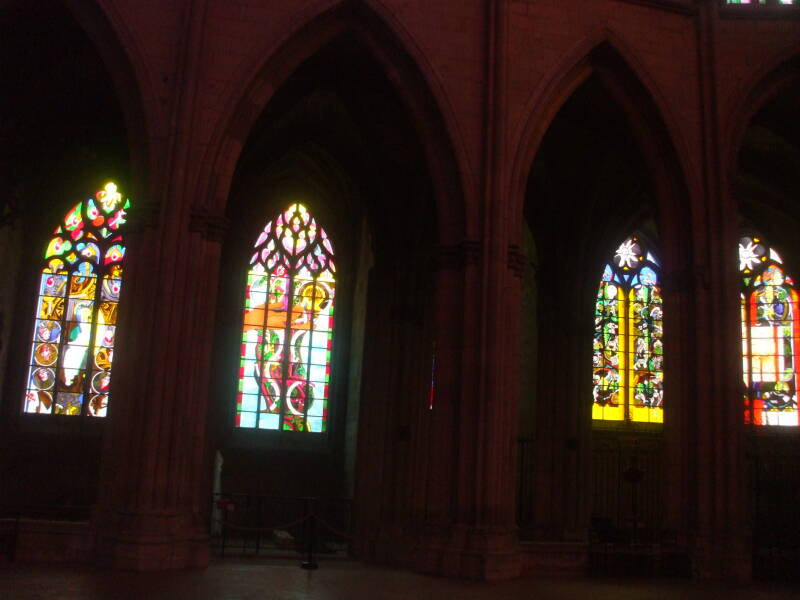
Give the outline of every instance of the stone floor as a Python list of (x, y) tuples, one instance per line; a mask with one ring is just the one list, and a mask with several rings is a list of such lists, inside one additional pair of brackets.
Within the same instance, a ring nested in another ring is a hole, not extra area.
[(250, 561), (226, 559), (216, 561), (207, 570), (161, 573), (105, 572), (90, 568), (20, 564), (0, 565), (0, 599), (48, 600), (95, 599), (153, 599), (298, 600), (382, 600), (408, 599), (437, 600), (575, 599), (588, 598), (596, 600), (723, 598), (729, 600), (752, 598), (767, 599), (800, 598), (800, 586), (756, 584), (741, 587), (718, 583), (713, 584), (679, 580), (644, 580), (560, 579), (533, 577), (494, 583), (467, 582), (421, 575), (407, 571), (370, 566), (347, 561), (322, 562), (318, 571), (303, 571), (296, 563), (287, 561)]

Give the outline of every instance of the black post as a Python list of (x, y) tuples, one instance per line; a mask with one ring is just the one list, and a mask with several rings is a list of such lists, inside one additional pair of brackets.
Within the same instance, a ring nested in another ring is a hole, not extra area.
[(221, 555), (223, 558), (225, 555), (227, 532), (227, 514), (228, 508), (227, 503), (223, 505), (221, 495), (218, 501), (219, 513), (221, 521), (220, 525), (221, 527), (221, 536), (222, 540)]
[(517, 525), (519, 529), (522, 529), (523, 518), (522, 515), (523, 511), (522, 507), (523, 503), (524, 485), (523, 479), (525, 476), (525, 465), (524, 442), (521, 438), (517, 440), (518, 470), (517, 510)]
[(313, 557), (313, 551), (315, 540), (315, 518), (310, 509), (313, 498), (304, 498), (304, 521), (303, 528), (306, 546), (306, 554), (305, 561), (301, 564), (301, 568), (308, 570), (316, 570), (318, 566)]
[(260, 551), (262, 520), (263, 497), (259, 496), (257, 497), (256, 512), (257, 510), (256, 519), (256, 538), (255, 555), (258, 556)]

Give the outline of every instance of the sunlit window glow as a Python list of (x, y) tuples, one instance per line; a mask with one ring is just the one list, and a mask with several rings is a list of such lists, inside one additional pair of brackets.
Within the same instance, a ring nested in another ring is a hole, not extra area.
[(334, 252), (330, 239), (303, 204), (293, 204), (267, 225), (256, 242), (247, 279), (235, 423), (237, 427), (287, 431), (322, 432), (327, 431), (335, 284)]
[(759, 238), (755, 237), (742, 237), (739, 244), (739, 266), (742, 277), (741, 310), (743, 376), (745, 392), (744, 404), (745, 422), (755, 425), (797, 426), (800, 422), (797, 404), (797, 361), (796, 352), (800, 330), (796, 316), (798, 312), (798, 297), (792, 277), (785, 273), (780, 255)]
[(593, 349), (593, 401), (592, 416), (594, 420), (603, 421), (663, 423), (663, 390), (662, 301), (658, 277), (659, 265), (653, 254), (645, 249), (643, 243), (635, 236), (624, 241), (617, 250), (612, 261), (604, 267), (595, 303), (595, 325)]
[[(768, 4), (767, 0), (726, 0), (726, 4), (745, 4), (766, 5)], [(797, 0), (777, 0), (776, 4), (789, 5), (795, 4), (800, 5), (800, 2)]]
[(121, 231), (130, 202), (122, 197), (114, 183), (109, 183), (94, 196), (75, 205), (56, 229), (45, 250), (43, 267), (40, 275), (31, 351), (23, 410), (27, 413), (73, 415), (106, 416), (110, 397), (109, 393), (119, 297), (122, 281), (122, 265), (125, 249)]

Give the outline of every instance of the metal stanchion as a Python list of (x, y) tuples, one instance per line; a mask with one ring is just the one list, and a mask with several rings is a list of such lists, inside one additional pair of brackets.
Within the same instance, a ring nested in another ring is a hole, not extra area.
[[(324, 529), (344, 540), (353, 541), (347, 525), (342, 529), (317, 512), (324, 503), (313, 497), (291, 498), (293, 509), (300, 508), (301, 514), (295, 519), (281, 524), (265, 523), (264, 513), (266, 507), (270, 506), (269, 501), (266, 497), (251, 497), (240, 495), (235, 503), (230, 496), (216, 500), (214, 509), (219, 510), (219, 517), (212, 515), (212, 530), (217, 529), (221, 544), (216, 547), (224, 558), (233, 548), (240, 548), (243, 554), (248, 554), (248, 541), (255, 543), (254, 555), (258, 556), (265, 548), (268, 537), (276, 535), (275, 529), (284, 534), (280, 540), (295, 539), (295, 551), (300, 559), (302, 568), (308, 570), (319, 569), (315, 554), (323, 548), (325, 552), (340, 552), (341, 549), (330, 550), (327, 545)], [(243, 517), (229, 521), (235, 510)], [(240, 537), (243, 541), (241, 545), (237, 545), (233, 542)], [(296, 537), (290, 536), (289, 530), (298, 532)], [(289, 558), (287, 555), (279, 558)]]
[(315, 518), (311, 510), (311, 498), (304, 498), (304, 520), (303, 524), (304, 538), (306, 546), (306, 557), (300, 567), (306, 570), (314, 570), (318, 569), (318, 565), (314, 560), (313, 554), (315, 539)]
[[(225, 556), (226, 545), (227, 537), (227, 532), (228, 528), (226, 523), (227, 519), (222, 522), (221, 531), (222, 543), (221, 552), (221, 556)], [(225, 510), (227, 511), (227, 506)], [(224, 515), (226, 513), (221, 513)]]
[(261, 543), (262, 525), (263, 503), (263, 498), (257, 496), (256, 501), (256, 535), (255, 554), (258, 555), (260, 551)]

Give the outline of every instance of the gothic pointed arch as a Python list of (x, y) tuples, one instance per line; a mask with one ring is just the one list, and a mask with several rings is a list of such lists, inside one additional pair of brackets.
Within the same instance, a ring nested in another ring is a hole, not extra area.
[(65, 7), (94, 45), (107, 70), (113, 89), (109, 90), (120, 107), (125, 123), (125, 135), (130, 154), (130, 193), (138, 198), (148, 184), (148, 180), (154, 168), (150, 142), (157, 123), (163, 123), (164, 116), (161, 102), (157, 100), (153, 84), (153, 75), (143, 54), (139, 43), (126, 22), (123, 14), (113, 3), (96, 0), (56, 0)]
[(610, 262), (605, 265), (598, 288), (595, 306), (595, 322), (593, 352), (593, 400), (592, 417), (595, 422), (632, 422), (663, 423), (663, 315), (661, 289), (659, 278), (660, 263), (644, 242), (634, 235), (622, 242)]
[(777, 96), (788, 94), (796, 97), (798, 84), (800, 86), (800, 43), (787, 50), (783, 51), (766, 62), (765, 66), (743, 81), (731, 96), (730, 102), (731, 106), (724, 131), (727, 142), (724, 160), (725, 172), (731, 182), (735, 182), (735, 176), (743, 147), (746, 143), (746, 133), (753, 121)]
[(593, 79), (599, 81), (610, 97), (623, 110), (650, 176), (659, 181), (656, 197), (660, 204), (680, 205), (681, 210), (688, 209), (689, 196), (687, 190), (692, 178), (697, 178), (690, 165), (688, 145), (668, 98), (632, 50), (614, 31), (604, 29), (577, 44), (552, 70), (552, 74), (537, 87), (525, 104), (512, 136), (512, 160), (509, 173), (512, 204), (515, 210), (520, 210), (523, 205), (529, 178), (543, 141), (563, 107), (586, 82)]
[(118, 303), (122, 282), (125, 247), (122, 231), (130, 201), (122, 196), (114, 183), (109, 183), (93, 197), (77, 203), (55, 229), (45, 251), (40, 276), (23, 412), (40, 414), (106, 416), (108, 410)]
[(328, 406), (336, 274), (333, 246), (326, 232), (303, 204), (293, 203), (266, 225), (255, 244), (247, 280), (243, 321), (235, 425), (243, 428), (322, 433), (328, 429)]
[(745, 423), (755, 426), (799, 426), (800, 422), (797, 400), (798, 343), (800, 339), (800, 321), (798, 317), (798, 295), (793, 277), (789, 274), (778, 251), (756, 234), (741, 237), (739, 244), (739, 268), (741, 275), (741, 309), (743, 382), (745, 387), (744, 408)]
[(401, 100), (423, 150), (435, 190), (437, 223), (441, 243), (456, 243), (477, 226), (477, 199), (472, 197), (474, 186), (468, 169), (466, 144), (439, 76), (423, 52), (391, 14), (378, 2), (344, 3), (333, 6), (314, 5), (305, 9), (301, 20), (295, 19), (286, 35), (257, 54), (257, 59), (245, 65), (224, 94), (228, 98), (206, 153), (199, 188), (207, 191), (207, 202), (214, 212), (228, 197), (237, 162), (242, 159), (240, 153), (263, 112), (273, 105), (277, 95), (286, 89), (286, 84), (303, 66), (332, 46), (344, 41), (361, 54), (375, 62)]

